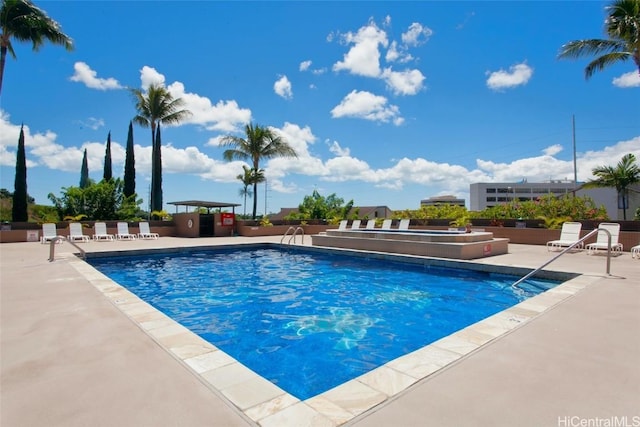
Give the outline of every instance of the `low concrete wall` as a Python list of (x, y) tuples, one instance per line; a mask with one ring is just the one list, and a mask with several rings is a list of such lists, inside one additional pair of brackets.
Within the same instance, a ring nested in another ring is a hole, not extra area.
[[(15, 229), (7, 230), (0, 230), (0, 243), (6, 243), (27, 242), (34, 241), (38, 242), (42, 234), (42, 225), (34, 223), (20, 223)], [(161, 236), (175, 236), (175, 226), (173, 222), (167, 221), (149, 221), (151, 232), (157, 233)], [(59, 222), (56, 225), (58, 235), (64, 236), (68, 236), (69, 232), (68, 222)], [(93, 221), (82, 221), (84, 234), (90, 237), (93, 235)], [(117, 221), (105, 221), (107, 225), (107, 233), (112, 234), (117, 234)], [(139, 232), (138, 222), (128, 222), (130, 234), (136, 234)]]
[[(239, 222), (238, 221), (236, 229), (237, 233), (241, 236), (251, 237), (260, 236), (274, 236), (278, 235), (283, 236), (290, 227), (299, 227), (299, 225), (280, 225), (266, 226), (245, 225)], [(300, 226), (304, 231), (305, 235), (317, 234), (325, 231), (330, 228), (337, 228), (337, 226), (317, 225), (306, 225)]]
[[(317, 246), (324, 246), (340, 248), (381, 252), (466, 260), (481, 258), (508, 253), (508, 239), (496, 238), (492, 239), (490, 233), (482, 233), (481, 240), (477, 241), (439, 241), (424, 240), (429, 236), (421, 235), (410, 236), (392, 233), (374, 233), (344, 232), (312, 235), (312, 245)], [(471, 237), (473, 236), (464, 234), (459, 237)], [(458, 236), (446, 236), (453, 240)], [(417, 237), (411, 241), (408, 237)]]
[[(519, 229), (508, 227), (484, 227), (485, 231), (492, 232), (495, 238), (508, 238), (510, 243), (517, 244), (544, 245), (549, 241), (560, 239), (561, 230), (557, 229), (553, 230), (547, 229)], [(621, 231), (617, 242), (622, 244), (625, 251), (629, 252), (631, 247), (640, 244), (640, 232)], [(593, 243), (597, 240), (595, 235), (586, 240), (585, 244)], [(582, 238), (592, 230), (583, 230), (580, 234)]]

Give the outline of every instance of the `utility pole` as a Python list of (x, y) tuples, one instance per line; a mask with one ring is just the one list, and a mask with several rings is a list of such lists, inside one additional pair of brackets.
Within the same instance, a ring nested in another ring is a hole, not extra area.
[(573, 154), (574, 176), (574, 186), (573, 197), (576, 197), (577, 185), (577, 170), (576, 149), (576, 144), (575, 123), (575, 115), (572, 115), (572, 127), (573, 149)]

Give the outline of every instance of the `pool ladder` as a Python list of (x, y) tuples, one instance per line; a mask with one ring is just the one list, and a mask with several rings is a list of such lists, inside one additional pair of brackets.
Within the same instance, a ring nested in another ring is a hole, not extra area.
[(289, 240), (286, 242), (291, 245), (292, 239), (294, 244), (296, 243), (296, 236), (299, 232), (301, 235), (301, 244), (304, 244), (304, 229), (301, 227), (296, 227), (290, 226), (284, 234), (280, 242), (281, 243), (283, 243), (284, 239), (289, 235)]
[(80, 251), (80, 256), (82, 259), (86, 259), (86, 252), (81, 248), (74, 242), (68, 239), (63, 236), (56, 236), (51, 239), (50, 243), (49, 260), (50, 262), (54, 261), (55, 255), (55, 246), (58, 242), (62, 243), (62, 242), (66, 241), (76, 248)]
[(530, 272), (526, 275), (511, 285), (515, 289), (520, 289), (516, 287), (527, 279), (540, 271), (545, 267), (566, 253), (580, 244), (593, 235), (601, 231), (605, 232), (608, 236), (607, 258), (606, 265), (606, 274), (611, 275), (610, 271), (611, 257), (611, 243), (612, 241), (611, 234), (608, 230), (601, 228), (596, 228), (577, 241), (572, 244), (548, 261), (536, 269)]

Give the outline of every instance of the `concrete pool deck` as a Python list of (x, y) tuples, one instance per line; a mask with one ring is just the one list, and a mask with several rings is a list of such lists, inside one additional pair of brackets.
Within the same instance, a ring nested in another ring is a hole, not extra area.
[[(56, 246), (57, 261), (48, 262), (49, 246), (36, 243), (0, 244), (0, 426), (156, 426), (173, 425), (196, 426), (244, 426), (257, 424), (142, 330), (73, 266), (75, 249), (67, 243)], [(640, 260), (633, 260), (628, 252), (612, 258), (610, 278), (605, 275), (605, 257), (578, 252), (566, 254), (546, 268), (551, 270), (581, 272), (589, 284), (541, 314), (462, 357), (346, 422), (354, 426), (453, 426), (466, 425), (573, 426), (584, 420), (624, 420), (631, 426), (640, 422)], [(81, 246), (88, 252), (169, 247), (219, 245), (250, 242), (281, 242), (280, 237), (184, 239), (164, 237), (158, 240), (89, 243)], [(479, 264), (537, 267), (553, 256), (542, 246), (510, 245), (508, 254), (477, 260)], [(287, 418), (266, 420), (260, 425), (337, 425), (329, 418), (296, 418), (292, 412)]]

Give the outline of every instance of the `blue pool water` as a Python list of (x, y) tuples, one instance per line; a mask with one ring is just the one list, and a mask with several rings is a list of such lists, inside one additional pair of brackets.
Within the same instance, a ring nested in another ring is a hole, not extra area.
[(511, 286), (516, 277), (462, 270), (438, 268), (304, 250), (281, 250), (268, 247), (257, 249), (217, 249), (148, 256), (107, 257), (88, 259), (94, 267), (259, 374), (300, 399), (307, 399), (511, 306), (526, 298), (557, 285), (548, 281), (527, 281), (521, 287), (525, 292), (514, 292)]

